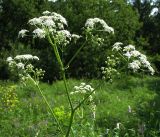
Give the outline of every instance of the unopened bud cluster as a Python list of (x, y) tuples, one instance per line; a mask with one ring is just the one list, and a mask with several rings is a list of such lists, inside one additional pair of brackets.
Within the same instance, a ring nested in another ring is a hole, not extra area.
[(107, 57), (107, 60), (105, 62), (105, 66), (103, 67), (101, 67), (102, 75), (103, 75), (102, 78), (111, 82), (112, 82), (113, 78), (114, 77), (119, 75), (119, 73), (117, 69), (116, 68), (119, 63), (119, 59), (113, 55), (109, 56), (111, 57)]

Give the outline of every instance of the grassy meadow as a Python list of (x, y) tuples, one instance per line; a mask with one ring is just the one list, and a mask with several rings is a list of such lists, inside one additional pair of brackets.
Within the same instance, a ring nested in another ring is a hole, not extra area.
[[(160, 78), (156, 77), (150, 77), (150, 76), (141, 78), (137, 77), (124, 77), (115, 81), (112, 83), (107, 83), (101, 80), (90, 80), (82, 79), (84, 80), (68, 79), (69, 90), (72, 91), (74, 86), (84, 81), (91, 84), (92, 86), (97, 88), (94, 95), (93, 95), (96, 106), (96, 117), (95, 121), (92, 120), (89, 111), (91, 111), (87, 107), (87, 102), (84, 110), (83, 117), (79, 116), (79, 117), (73, 125), (74, 130), (71, 135), (77, 137), (101, 137), (99, 136), (109, 137), (107, 136), (115, 137), (119, 136), (122, 137), (126, 136), (131, 137), (156, 137), (160, 136), (160, 90)], [(27, 83), (27, 86), (20, 84), (22, 83), (4, 82), (1, 81), (0, 92), (0, 99), (1, 103), (0, 110), (0, 137), (49, 137), (60, 136), (56, 130), (56, 125), (54, 121), (50, 116), (49, 112), (37, 90), (31, 83)], [(63, 125), (65, 131), (65, 126), (67, 126), (69, 117), (70, 116), (69, 111), (65, 108), (69, 108), (66, 96), (64, 93), (64, 88), (63, 81), (57, 81), (52, 84), (40, 83), (40, 87), (41, 87), (45, 95), (49, 101), (56, 115)], [(93, 121), (94, 123), (95, 127), (91, 126)], [(117, 130), (117, 123), (120, 126)], [(78, 96), (75, 98), (79, 98)]]

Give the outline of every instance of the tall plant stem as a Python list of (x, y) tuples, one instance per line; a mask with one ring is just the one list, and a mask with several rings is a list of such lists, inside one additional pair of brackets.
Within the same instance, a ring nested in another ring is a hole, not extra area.
[(82, 101), (76, 108), (73, 108), (73, 106), (69, 93), (68, 89), (67, 82), (65, 74), (65, 69), (68, 68), (71, 63), (76, 57), (81, 50), (84, 46), (86, 42), (87, 41), (85, 41), (73, 56), (67, 64), (65, 68), (63, 64), (63, 63), (59, 54), (59, 53), (55, 40), (53, 44), (51, 37), (48, 35), (47, 37), (49, 42), (54, 50), (55, 55), (57, 59), (59, 66), (60, 64), (61, 74), (64, 82), (65, 88), (65, 89), (67, 96), (70, 106), (71, 110), (71, 114), (68, 128), (67, 132), (65, 136), (65, 137), (69, 137), (72, 127), (74, 116), (75, 112), (77, 109), (78, 108), (82, 105), (89, 96)]
[(74, 116), (75, 112), (74, 108), (72, 111), (71, 109), (71, 114), (68, 128), (67, 132), (65, 137), (69, 137), (72, 126)]
[(50, 111), (57, 124), (59, 129), (62, 134), (63, 134), (63, 131), (58, 120), (55, 115), (51, 107), (43, 93), (43, 92), (37, 83), (35, 83), (35, 84), (38, 89), (38, 90), (46, 104)]
[(56, 44), (53, 43), (51, 38), (48, 34), (48, 40), (54, 50), (55, 55), (60, 66), (61, 72), (63, 79), (65, 87), (65, 89), (67, 96), (71, 109), (72, 111), (73, 109), (73, 107), (71, 99), (69, 93), (67, 86), (67, 84), (65, 74), (65, 70), (63, 64), (63, 63), (59, 54), (59, 52)]
[(86, 43), (86, 41), (85, 41), (76, 52), (69, 61), (65, 67), (66, 68), (68, 68), (72, 62), (76, 57), (85, 45)]
[(67, 98), (68, 98), (71, 109), (72, 112), (73, 110), (73, 106), (69, 93), (68, 89), (67, 82), (65, 74), (65, 70), (63, 68), (62, 73), (63, 80), (65, 87), (65, 89), (67, 94)]

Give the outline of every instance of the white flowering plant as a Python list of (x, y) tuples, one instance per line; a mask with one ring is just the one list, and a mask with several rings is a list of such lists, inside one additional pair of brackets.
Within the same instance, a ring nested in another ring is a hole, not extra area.
[(45, 70), (44, 72), (42, 69), (34, 68), (34, 67), (31, 63), (31, 61), (37, 61), (40, 59), (36, 56), (34, 56), (29, 54), (26, 54), (22, 55), (18, 55), (13, 58), (12, 57), (8, 57), (6, 61), (7, 61), (8, 64), (11, 71), (15, 73), (15, 71), (18, 71), (18, 75), (21, 81), (25, 84), (26, 81), (28, 80), (32, 80), (36, 83), (38, 83), (40, 79), (42, 79), (44, 75)]
[(106, 79), (112, 81), (112, 77), (118, 75), (118, 76), (120, 75), (120, 71), (125, 71), (129, 72), (130, 71), (134, 73), (142, 72), (151, 74), (152, 76), (155, 72), (155, 71), (151, 65), (151, 64), (148, 60), (146, 56), (147, 55), (142, 54), (140, 51), (136, 50), (135, 46), (130, 44), (126, 46), (123, 46), (123, 43), (119, 42), (116, 42), (112, 47), (112, 53), (111, 57), (108, 56), (106, 61), (105, 62), (106, 66), (101, 68), (103, 76), (103, 79)]
[[(31, 19), (28, 22), (34, 29), (31, 31), (24, 29), (20, 30), (18, 36), (19, 38), (23, 38), (27, 36), (33, 36), (33, 38), (46, 39), (50, 45), (53, 49), (56, 59), (59, 65), (60, 71), (61, 76), (63, 80), (65, 89), (66, 97), (68, 101), (70, 113), (69, 123), (67, 128), (62, 126), (62, 125), (56, 117), (55, 113), (52, 109), (48, 101), (44, 95), (43, 92), (39, 86), (39, 78), (43, 76), (45, 72), (40, 69), (34, 69), (33, 64), (28, 64), (28, 60), (39, 60), (39, 58), (35, 56), (29, 55), (19, 55), (13, 58), (8, 56), (7, 61), (9, 64), (10, 68), (17, 69), (19, 70), (19, 76), (24, 79), (31, 79), (38, 89), (38, 90), (45, 102), (57, 125), (57, 128), (61, 136), (69, 137), (71, 133), (74, 134), (73, 129), (73, 125), (76, 115), (79, 110), (85, 110), (81, 107), (89, 103), (93, 118), (94, 121), (96, 117), (96, 105), (94, 101), (95, 88), (93, 88), (90, 84), (82, 83), (78, 86), (74, 86), (73, 90), (69, 91), (68, 85), (66, 77), (66, 71), (70, 66), (70, 65), (82, 49), (86, 44), (86, 42), (91, 42), (91, 44), (101, 46), (104, 41), (103, 35), (114, 34), (114, 29), (108, 25), (104, 20), (97, 18), (91, 18), (86, 21), (83, 31), (82, 36), (76, 34), (72, 34), (67, 29), (68, 24), (65, 18), (59, 14), (54, 12), (44, 11), (42, 16)], [(108, 57), (105, 63), (105, 66), (101, 68), (103, 76), (103, 78), (108, 80), (112, 80), (113, 75), (119, 75), (118, 68), (117, 66), (121, 60), (120, 61), (120, 57), (123, 57), (127, 62), (128, 68), (133, 70), (135, 72), (141, 67), (148, 69), (153, 75), (154, 71), (151, 66), (146, 57), (146, 56), (135, 50), (135, 47), (131, 45), (125, 46), (127, 47), (122, 47), (123, 44), (120, 42), (114, 44), (112, 50), (117, 53), (121, 56), (117, 56), (112, 55)], [(63, 63), (63, 58), (60, 56), (63, 51), (64, 53), (64, 48), (68, 46), (71, 42), (75, 42), (83, 37), (84, 42), (75, 53), (67, 63)], [(80, 97), (75, 101), (74, 96)]]

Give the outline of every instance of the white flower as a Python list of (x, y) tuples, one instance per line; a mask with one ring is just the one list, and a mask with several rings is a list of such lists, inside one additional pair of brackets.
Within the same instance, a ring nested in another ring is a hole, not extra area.
[(72, 34), (72, 36), (71, 37), (75, 39), (80, 39), (78, 38), (82, 37), (76, 34)]
[(106, 31), (110, 33), (114, 33), (114, 29), (111, 27), (109, 27), (105, 21), (101, 19), (97, 18), (91, 18), (87, 20), (85, 24), (86, 29), (87, 28), (94, 29), (94, 28), (96, 24), (100, 24), (102, 27), (104, 32), (105, 31)]
[(140, 51), (134, 50), (130, 52), (133, 57), (137, 57), (141, 55), (141, 53), (139, 52)]
[(154, 76), (155, 71), (150, 65), (148, 68), (152, 76), (153, 74)]
[(21, 38), (25, 37), (27, 32), (30, 32), (28, 30), (24, 29), (23, 28), (20, 32), (19, 30), (18, 37), (23, 37)]
[(44, 25), (49, 28), (55, 27), (53, 28), (57, 27), (56, 26), (53, 20), (49, 18), (50, 19), (48, 19), (43, 22), (43, 26)]
[(149, 16), (155, 16), (159, 13), (159, 9), (160, 8), (156, 7), (152, 9)]
[(66, 37), (70, 39), (71, 37), (71, 35), (69, 31), (65, 30), (61, 30), (56, 33), (61, 34)]
[(79, 84), (82, 86), (83, 86), (87, 85), (84, 83)]
[(131, 63), (129, 63), (128, 68), (132, 69), (135, 73), (139, 68), (140, 70), (141, 62), (140, 64), (139, 60), (135, 60)]
[(116, 42), (113, 46), (112, 50), (120, 51), (119, 50), (123, 48), (120, 46), (124, 44), (120, 42)]
[(64, 25), (61, 23), (57, 23), (58, 28), (60, 29), (64, 29)]
[(41, 14), (46, 15), (48, 15), (52, 12), (46, 11), (45, 11)]
[(105, 67), (101, 67), (101, 70), (104, 71), (105, 69)]
[(48, 2), (56, 2), (58, 0), (48, 0)]
[(35, 59), (33, 60), (38, 60), (40, 59), (36, 56), (33, 56), (29, 54), (26, 54), (22, 55), (18, 55), (13, 59), (18, 60), (32, 60)]
[(127, 52), (122, 55), (126, 56), (129, 60), (131, 57), (132, 56), (130, 52)]
[(113, 28), (108, 26), (104, 26), (104, 30), (110, 33), (113, 33), (114, 35), (114, 29)]
[(143, 54), (142, 53), (139, 57), (139, 59), (144, 65), (147, 60), (147, 57)]
[(52, 16), (44, 15), (45, 16), (41, 16), (37, 19), (41, 20), (42, 25), (43, 23), (43, 22), (49, 19), (52, 19)]
[(33, 59), (38, 60), (40, 59), (36, 56), (33, 56)]
[(53, 19), (55, 20), (53, 21), (59, 21), (64, 24), (67, 25), (67, 22), (65, 18), (59, 14), (54, 12), (51, 13)]
[(30, 25), (41, 25), (42, 24), (42, 20), (39, 18), (32, 18), (34, 19), (30, 19), (29, 22)]
[(135, 50), (135, 46), (131, 45), (126, 46), (124, 47), (123, 51), (127, 51), (125, 52), (130, 51), (131, 51)]
[(76, 91), (69, 93), (71, 94), (75, 94), (79, 93), (84, 94), (94, 91), (94, 89), (89, 85), (84, 84), (86, 83), (81, 83), (80, 86), (74, 86), (74, 90)]
[(13, 61), (13, 58), (12, 57), (8, 57), (6, 61), (9, 62)]
[(18, 60), (27, 60), (32, 59), (33, 56), (29, 54), (25, 54), (27, 55), (18, 55), (13, 59)]
[(20, 63), (17, 64), (17, 68), (20, 69), (24, 69), (25, 64), (24, 66), (24, 64), (20, 62)]
[(34, 32), (33, 30), (34, 38), (38, 38), (36, 37), (41, 38), (45, 38), (45, 34), (46, 35), (44, 30), (39, 28), (35, 29)]
[(93, 28), (95, 23), (94, 23), (93, 19), (88, 19), (85, 24), (85, 27)]

